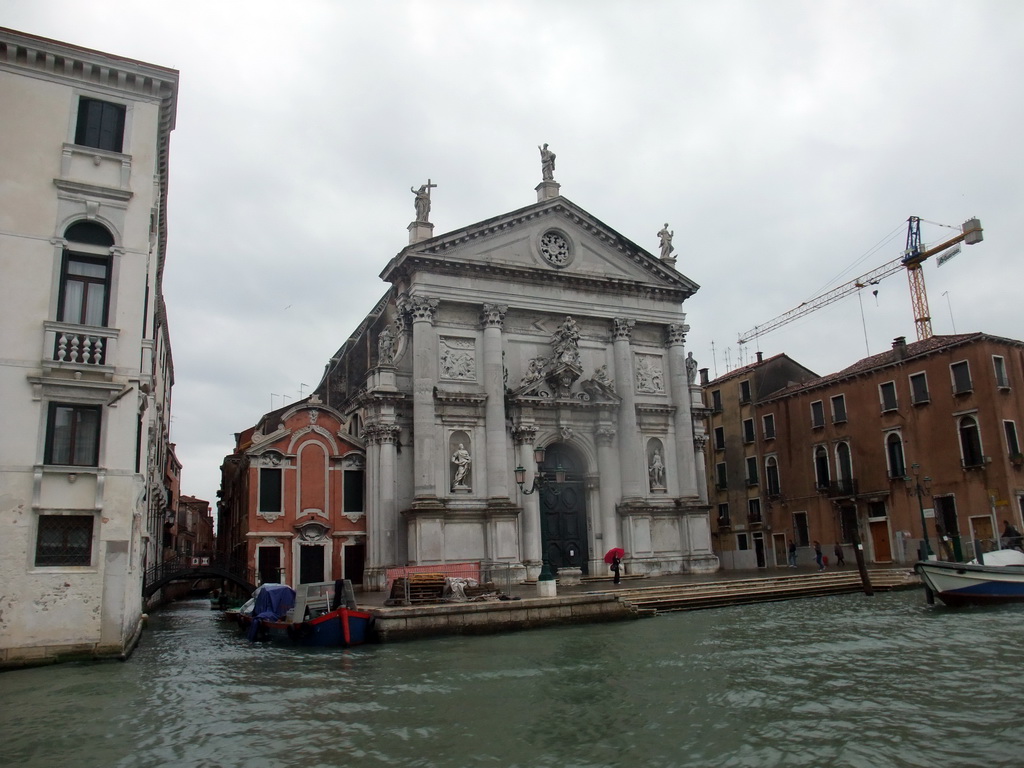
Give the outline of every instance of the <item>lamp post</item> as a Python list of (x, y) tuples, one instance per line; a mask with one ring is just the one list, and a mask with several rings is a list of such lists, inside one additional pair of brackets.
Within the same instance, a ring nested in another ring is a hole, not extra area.
[[(535, 447), (534, 452), (535, 471), (532, 484), (529, 489), (524, 488), (526, 471), (522, 466), (517, 466), (514, 471), (516, 482), (521, 492), (525, 495), (530, 495), (550, 484), (550, 480), (546, 479), (540, 469), (540, 465), (544, 463), (545, 451), (544, 447)], [(551, 571), (548, 556), (546, 530), (543, 518), (540, 522), (541, 544), (541, 570), (538, 576), (538, 590), (544, 593), (554, 594), (554, 576)], [(555, 483), (551, 491), (557, 496), (560, 492), (558, 485), (565, 482), (566, 471), (560, 464), (555, 471)]]
[[(928, 536), (922, 498), (924, 494), (930, 490), (931, 482), (931, 477), (925, 476), (922, 480), (919, 476), (920, 466), (915, 462), (912, 466), (914, 476), (912, 480), (908, 475), (905, 479), (908, 489), (915, 491), (918, 501), (922, 532), (923, 543), (919, 555), (920, 559), (925, 560), (931, 559), (933, 555)], [(921, 486), (923, 481), (924, 487)]]

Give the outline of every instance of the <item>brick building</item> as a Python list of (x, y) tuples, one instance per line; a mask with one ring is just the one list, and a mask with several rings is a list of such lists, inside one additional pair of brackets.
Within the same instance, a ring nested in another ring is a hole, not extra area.
[[(811, 560), (811, 542), (819, 540), (828, 556), (839, 543), (849, 561), (852, 547), (859, 538), (868, 563), (911, 562), (917, 558), (925, 525), (931, 549), (946, 559), (973, 556), (974, 540), (993, 547), (1005, 519), (1020, 529), (1024, 482), (1018, 426), (1024, 416), (1024, 342), (974, 333), (934, 337), (909, 344), (900, 336), (885, 353), (868, 357), (837, 373), (800, 382), (765, 394), (752, 391), (749, 404), (723, 398), (721, 413), (712, 416), (712, 441), (717, 425), (742, 434), (740, 460), (727, 455), (739, 450), (727, 440), (723, 450), (727, 469), (739, 460), (760, 474), (742, 476), (749, 489), (748, 508), (760, 507), (760, 521), (718, 518), (715, 534), (726, 568), (784, 564), (789, 539), (798, 543), (802, 563)], [(704, 386), (709, 399), (731, 382), (743, 383), (740, 371)], [(729, 501), (715, 486), (715, 463), (708, 461), (713, 504)], [(752, 543), (758, 532), (763, 545), (760, 554)]]

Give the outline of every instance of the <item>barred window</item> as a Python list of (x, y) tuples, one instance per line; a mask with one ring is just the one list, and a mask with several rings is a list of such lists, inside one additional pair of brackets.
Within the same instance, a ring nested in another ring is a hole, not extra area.
[(63, 515), (45, 514), (39, 516), (35, 562), (35, 566), (92, 566), (92, 547), (94, 522), (95, 518), (91, 515)]

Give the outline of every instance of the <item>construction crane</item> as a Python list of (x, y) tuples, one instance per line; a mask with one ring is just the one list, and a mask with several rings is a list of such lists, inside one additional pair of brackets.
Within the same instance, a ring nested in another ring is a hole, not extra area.
[(908, 220), (906, 245), (903, 255), (847, 283), (826, 292), (801, 304), (797, 307), (741, 335), (738, 341), (743, 344), (841, 299), (868, 285), (875, 284), (903, 268), (907, 270), (918, 341), (933, 336), (923, 273), (921, 266), (926, 259), (962, 242), (970, 246), (983, 241), (983, 231), (978, 218), (971, 218), (962, 225), (960, 234), (930, 248), (925, 248), (920, 237), (920, 218), (912, 215)]

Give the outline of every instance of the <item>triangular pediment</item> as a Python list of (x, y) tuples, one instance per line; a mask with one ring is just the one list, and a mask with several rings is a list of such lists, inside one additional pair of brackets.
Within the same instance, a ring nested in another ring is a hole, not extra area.
[(673, 301), (683, 301), (700, 287), (666, 262), (644, 249), (564, 197), (555, 197), (506, 214), (412, 244), (396, 255), (381, 274), (382, 279), (394, 282), (404, 274), (420, 270), (457, 273), (489, 272), (510, 280), (542, 280), (593, 284), (595, 290), (612, 290), (617, 292), (652, 291), (668, 294)]

